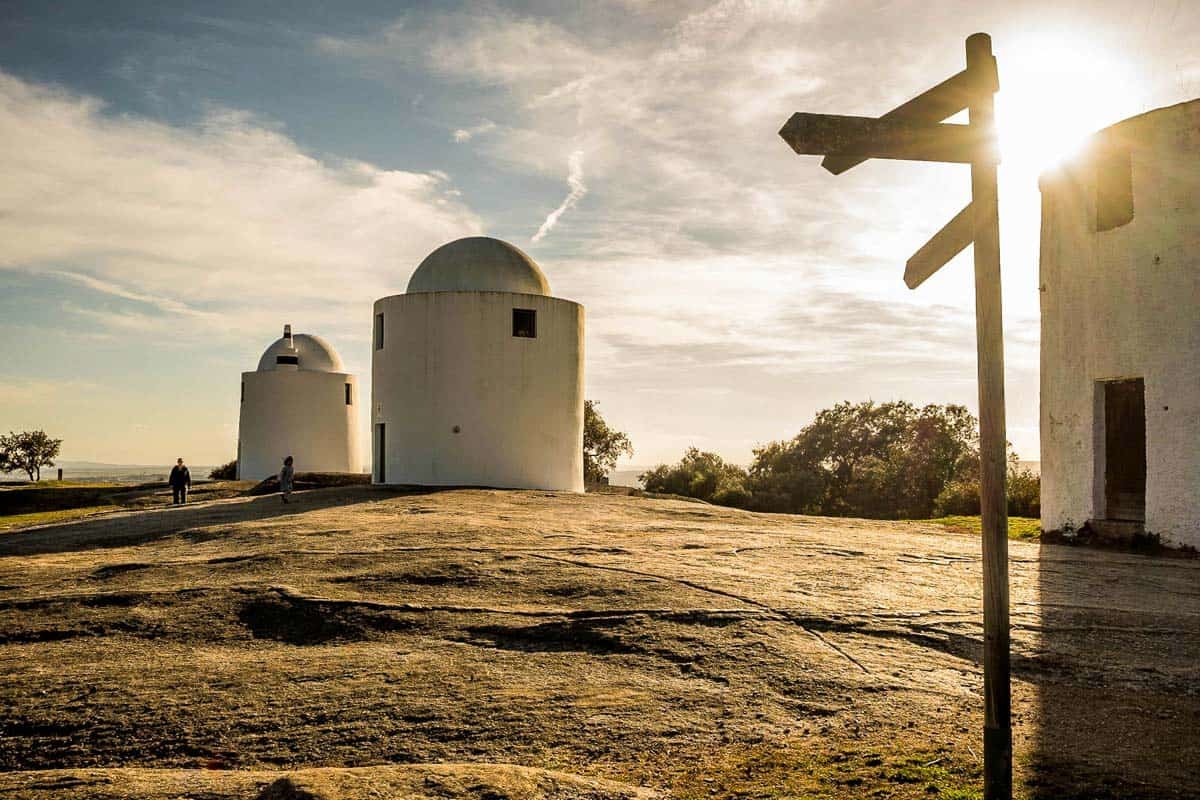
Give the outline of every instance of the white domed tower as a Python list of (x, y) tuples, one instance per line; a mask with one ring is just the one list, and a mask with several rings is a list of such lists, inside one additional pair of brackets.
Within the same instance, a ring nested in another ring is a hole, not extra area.
[(340, 358), (332, 346), (318, 336), (291, 333), (291, 325), (285, 325), (283, 336), (264, 351), (256, 371), (242, 373), (238, 450), (238, 479), (259, 480), (279, 472), (284, 456), (293, 455), (296, 471), (356, 473), (361, 469), (356, 424), (358, 397), (356, 377), (345, 372)]
[(583, 307), (574, 302), (549, 296), (549, 285), (534, 260), (513, 245), (489, 237), (469, 237), (445, 244), (426, 257), (412, 275), (406, 293), (377, 299), (374, 308), (372, 395), (373, 481), (382, 484), (468, 486), (583, 491)]
[(1200, 238), (1200, 99), (1140, 114), (1098, 132), (1076, 158), (1043, 175), (1040, 268), (1041, 329), (1041, 520), (1045, 531), (1088, 525), (1100, 538), (1126, 539), (1149, 533), (1170, 544), (1200, 547), (1200, 445)]

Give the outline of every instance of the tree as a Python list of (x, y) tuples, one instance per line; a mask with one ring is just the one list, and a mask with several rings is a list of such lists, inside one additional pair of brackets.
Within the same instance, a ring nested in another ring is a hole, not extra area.
[(610, 428), (598, 411), (594, 402), (587, 399), (584, 409), (584, 423), (583, 454), (585, 483), (590, 484), (600, 483), (615, 466), (618, 459), (623, 455), (632, 455), (634, 451), (629, 437), (623, 432)]
[(677, 464), (671, 465), (661, 464), (638, 477), (647, 491), (681, 495), (729, 506), (744, 507), (750, 502), (750, 494), (746, 489), (746, 471), (736, 465), (726, 463), (715, 453), (701, 451), (691, 446)]
[(823, 411), (791, 441), (772, 443), (756, 450), (749, 472), (748, 488), (752, 494), (751, 508), (772, 511), (881, 518), (927, 518), (947, 482), (978, 466), (977, 422), (962, 405), (930, 405), (920, 408), (903, 401), (878, 404), (870, 401), (855, 404), (844, 402)]
[[(753, 460), (747, 469), (724, 463), (718, 455), (690, 448), (677, 465), (660, 465), (641, 476), (647, 490), (678, 494), (757, 511), (876, 518), (924, 519), (933, 516), (979, 513), (978, 422), (963, 405), (928, 405), (921, 407), (902, 401), (879, 404), (871, 401), (854, 404), (845, 401), (822, 411), (793, 438), (756, 447)], [(1027, 470), (1020, 470), (1012, 453), (1009, 474), (1009, 514), (1038, 516), (1040, 480)]]
[(17, 433), (10, 432), (7, 436), (0, 437), (0, 452), (8, 470), (19, 469), (27, 473), (31, 481), (40, 481), (40, 470), (42, 466), (54, 466), (54, 460), (59, 454), (62, 443), (62, 439), (52, 439), (42, 430)]

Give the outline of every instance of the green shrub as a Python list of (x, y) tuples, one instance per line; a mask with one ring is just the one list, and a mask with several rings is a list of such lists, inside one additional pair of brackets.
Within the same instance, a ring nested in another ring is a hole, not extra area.
[(1014, 516), (1040, 518), (1040, 476), (1027, 469), (1020, 469), (1015, 466), (1010, 466), (1007, 489), (1008, 497), (1008, 514)]
[(714, 504), (736, 508), (748, 508), (751, 504), (753, 500), (753, 494), (743, 486), (738, 485), (723, 488), (714, 493), (711, 500)]
[(234, 480), (237, 476), (237, 461), (234, 460), (212, 469), (208, 477), (215, 480)]
[[(1040, 518), (1040, 477), (1027, 469), (1017, 467), (1015, 460), (1011, 460), (1007, 477), (1007, 514), (1014, 517)], [(960, 516), (975, 516), (980, 514), (979, 482), (975, 477), (949, 481), (935, 499), (933, 511), (933, 517)]]
[(961, 516), (976, 516), (980, 514), (980, 489), (978, 481), (974, 479), (949, 481), (935, 499), (933, 511), (933, 517)]
[(672, 465), (661, 464), (638, 477), (648, 492), (682, 495), (720, 504), (741, 507), (749, 506), (751, 494), (745, 487), (746, 473), (740, 467), (726, 463), (714, 453), (700, 451), (693, 447), (687, 450), (680, 462)]

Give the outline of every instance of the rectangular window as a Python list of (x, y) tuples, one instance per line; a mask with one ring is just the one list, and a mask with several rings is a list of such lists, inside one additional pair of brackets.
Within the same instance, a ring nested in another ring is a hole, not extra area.
[(536, 338), (536, 310), (530, 309), (513, 309), (512, 322), (512, 334), (515, 337), (530, 338)]
[(244, 404), (245, 398), (245, 384), (243, 380), (241, 383), (241, 394), (240, 399)]
[(384, 315), (380, 313), (375, 315), (374, 340), (374, 345), (376, 350), (384, 348)]
[(352, 384), (346, 382), (345, 387), (345, 405), (352, 405)]
[(1118, 228), (1130, 222), (1134, 215), (1134, 200), (1133, 196), (1131, 154), (1129, 148), (1114, 148), (1105, 151), (1098, 155), (1096, 160), (1095, 191), (1095, 231), (1099, 232)]
[(298, 365), (298, 355), (278, 355), (276, 359), (276, 364), (291, 365)]

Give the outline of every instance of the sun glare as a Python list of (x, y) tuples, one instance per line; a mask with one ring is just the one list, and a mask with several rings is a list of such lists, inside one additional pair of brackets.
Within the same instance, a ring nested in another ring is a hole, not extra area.
[(998, 54), (1002, 87), (996, 98), (998, 131), (1002, 158), (1007, 169), (1040, 172), (1072, 156), (1091, 133), (1138, 111), (1138, 94), (1135, 90), (1136, 78), (1128, 64), (1077, 38), (1047, 35), (1017, 41)]

